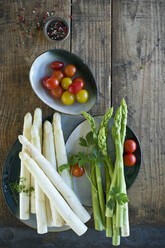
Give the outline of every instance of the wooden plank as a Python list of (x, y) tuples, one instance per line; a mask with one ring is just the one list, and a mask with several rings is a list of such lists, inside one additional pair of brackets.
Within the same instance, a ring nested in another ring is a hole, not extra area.
[[(35, 1), (31, 0), (27, 1), (12, 1), (6, 0), (1, 2), (0, 21), (0, 43), (1, 45), (0, 50), (1, 54), (0, 59), (0, 97), (1, 101), (0, 114), (1, 123), (0, 121), (0, 151), (1, 165), (3, 164), (9, 149), (14, 142), (16, 140), (22, 129), (24, 114), (29, 111), (32, 113), (37, 106), (42, 108), (44, 117), (53, 113), (53, 110), (48, 107), (38, 99), (38, 98), (33, 92), (30, 85), (28, 76), (30, 67), (34, 59), (40, 54), (48, 49), (59, 48), (70, 49), (70, 38), (62, 42), (53, 43), (46, 40), (42, 31), (37, 31), (35, 27), (36, 23), (35, 15), (43, 16), (46, 11), (51, 12), (51, 10), (55, 10), (55, 14), (66, 18), (70, 23), (70, 1), (63, 0)], [(0, 225), (3, 226), (7, 225), (20, 226), (19, 222), (13, 217), (12, 217), (7, 208), (3, 198), (2, 193), (0, 193), (1, 202), (0, 203)], [(32, 37), (30, 37), (25, 33), (29, 27), (32, 27)], [(18, 15), (22, 16), (25, 15), (25, 24), (20, 23)]]
[(94, 1), (82, 0), (78, 1), (74, 0), (72, 2), (72, 37), (71, 50), (82, 58), (84, 62), (88, 64), (93, 72), (95, 78), (98, 86), (99, 94), (97, 104), (93, 108), (91, 112), (94, 114), (103, 114), (110, 107), (111, 103), (111, 81), (110, 77), (111, 73), (111, 0), (98, 0)]
[(126, 98), (129, 111), (128, 124), (137, 134), (140, 140), (143, 154), (141, 171), (136, 181), (129, 191), (130, 205), (130, 215), (131, 223), (138, 224), (165, 223), (165, 199), (164, 195), (165, 189), (165, 182), (164, 178), (165, 174), (165, 111), (164, 105), (165, 99), (165, 79), (164, 81), (165, 70), (164, 66), (165, 60), (165, 29), (164, 25), (165, 21), (165, 1), (149, 1), (145, 0), (139, 1), (121, 0), (117, 0), (113, 2), (113, 34), (112, 45), (113, 43), (112, 60), (113, 64), (112, 71), (112, 99), (113, 105), (117, 106), (123, 96)]

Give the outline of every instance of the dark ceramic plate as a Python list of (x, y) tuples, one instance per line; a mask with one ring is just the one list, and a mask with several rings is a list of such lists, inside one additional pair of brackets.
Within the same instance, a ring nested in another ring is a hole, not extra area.
[[(94, 105), (96, 101), (97, 95), (97, 88), (95, 80), (91, 71), (89, 67), (83, 62), (81, 58), (74, 54), (62, 49), (56, 49), (50, 50), (45, 52), (36, 58), (31, 67), (29, 77), (32, 88), (38, 97), (46, 104), (52, 108), (62, 113), (75, 115), (79, 115), (84, 111), (88, 112)], [(82, 77), (85, 81), (85, 87), (89, 93), (89, 98), (87, 102), (83, 104), (76, 102), (73, 104), (68, 106), (63, 104), (60, 99), (55, 99), (51, 96), (49, 92), (44, 89), (41, 83), (41, 79), (46, 76), (50, 76), (52, 74), (52, 70), (50, 67), (50, 63), (54, 61), (63, 61), (64, 65), (71, 64), (76, 65), (77, 71), (74, 77)]]
[[(2, 187), (4, 196), (7, 204), (9, 208), (13, 215), (17, 217), (19, 220), (19, 206), (18, 197), (13, 196), (12, 192), (11, 192), (9, 184), (18, 180), (20, 173), (20, 160), (18, 155), (21, 150), (21, 145), (18, 140), (17, 140), (10, 150), (7, 157), (3, 167), (2, 180)], [(126, 139), (132, 139), (136, 142), (137, 146), (137, 149), (135, 153), (137, 159), (136, 164), (132, 167), (125, 167), (125, 175), (127, 187), (127, 189), (132, 185), (136, 178), (138, 174), (140, 168), (141, 162), (141, 151), (139, 142), (136, 136), (132, 130), (128, 127), (127, 126), (127, 130)], [(66, 142), (70, 135), (74, 130), (84, 119), (82, 116), (73, 116), (62, 114), (61, 116), (65, 142)], [(36, 219), (34, 214), (31, 214), (30, 219), (31, 220), (21, 220), (23, 223), (33, 228), (36, 228)], [(61, 228), (49, 228), (49, 231), (63, 231), (69, 229), (68, 225)], [(46, 118), (51, 121), (52, 117)], [(110, 152), (112, 153), (112, 149)], [(112, 159), (114, 159), (113, 157), (112, 155)]]

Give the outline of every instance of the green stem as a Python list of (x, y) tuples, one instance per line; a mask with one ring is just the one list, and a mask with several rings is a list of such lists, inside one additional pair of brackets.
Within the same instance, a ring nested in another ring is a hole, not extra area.
[(106, 217), (106, 237), (112, 237), (113, 232), (112, 229), (112, 218), (110, 217)]
[(123, 207), (121, 206), (117, 203), (116, 206), (116, 226), (118, 227), (122, 227), (123, 225)]
[[(110, 175), (109, 171), (108, 166), (105, 165), (105, 169), (106, 185), (106, 203), (107, 203), (109, 190), (110, 186)], [(112, 218), (110, 217), (106, 217), (106, 237), (112, 237)], [(106, 210), (108, 207), (106, 204)]]
[[(115, 187), (116, 183), (117, 176), (117, 172), (116, 165), (115, 166), (114, 172), (112, 180), (108, 194), (107, 198), (107, 202), (109, 202), (111, 198), (110, 193), (113, 187)], [(113, 215), (113, 210), (109, 208), (106, 208), (106, 215), (105, 213), (106, 217), (112, 217)]]
[[(92, 199), (92, 203), (94, 219), (95, 229), (99, 231), (100, 231), (104, 230), (104, 226), (102, 220), (101, 214), (99, 201), (98, 194), (96, 190), (96, 184), (97, 186), (96, 179), (96, 174), (94, 173), (91, 174), (91, 179), (93, 183), (92, 185), (91, 183)], [(95, 165), (93, 163), (92, 165), (92, 170)], [(94, 186), (95, 184), (95, 188)]]
[(116, 215), (114, 215), (113, 218), (113, 234), (112, 241), (112, 245), (117, 246), (121, 245), (120, 244), (120, 231), (118, 227), (116, 227)]
[(125, 208), (125, 210), (123, 216), (123, 220), (124, 224), (122, 228), (121, 229), (121, 235), (122, 237), (126, 237), (130, 236), (130, 231), (129, 222), (128, 207), (128, 203), (126, 203)]
[(113, 164), (111, 158), (108, 156), (106, 156), (105, 159), (106, 164), (108, 169), (111, 181), (112, 181), (114, 168), (113, 169)]
[(105, 202), (103, 189), (102, 184), (101, 170), (99, 166), (95, 165), (96, 179), (97, 186), (98, 192), (98, 196), (100, 207), (102, 220), (104, 227), (105, 225)]
[[(123, 225), (123, 206), (122, 206), (117, 203), (116, 208), (116, 226), (118, 227), (122, 227)], [(123, 185), (124, 187), (123, 180), (123, 166), (122, 168), (121, 163), (118, 163), (118, 171), (117, 184), (119, 191), (120, 192), (124, 193), (123, 190), (124, 192)], [(117, 155), (118, 157), (118, 154)]]

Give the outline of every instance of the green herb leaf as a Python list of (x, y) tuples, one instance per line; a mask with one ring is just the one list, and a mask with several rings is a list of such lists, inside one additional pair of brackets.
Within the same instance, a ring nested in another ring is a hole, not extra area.
[(79, 140), (79, 145), (85, 147), (89, 146), (88, 145), (86, 139), (85, 139), (82, 137), (80, 137)]
[(116, 195), (116, 201), (117, 201), (119, 205), (123, 205), (128, 202), (129, 202), (127, 195), (124, 193), (120, 193)]
[(113, 187), (111, 191), (110, 190), (110, 194), (112, 197), (116, 197), (116, 196), (119, 192), (118, 188), (117, 187)]
[(111, 198), (107, 203), (106, 205), (108, 205), (106, 206), (112, 210), (116, 209), (115, 208), (115, 204), (116, 206), (115, 201), (115, 200)]
[(93, 138), (93, 134), (91, 130), (86, 136), (86, 140), (88, 144), (88, 146), (93, 145), (95, 143)]
[(34, 189), (35, 188), (31, 187), (27, 189), (26, 190), (26, 186), (22, 183), (26, 180), (26, 178), (22, 178), (24, 177), (20, 178), (20, 181), (16, 181), (9, 184), (10, 189), (12, 192), (13, 193), (20, 193), (22, 192), (28, 194), (30, 196), (32, 191), (34, 191)]
[(65, 169), (69, 169), (70, 167), (70, 165), (68, 164), (64, 164), (60, 166), (59, 166), (58, 170), (60, 173)]

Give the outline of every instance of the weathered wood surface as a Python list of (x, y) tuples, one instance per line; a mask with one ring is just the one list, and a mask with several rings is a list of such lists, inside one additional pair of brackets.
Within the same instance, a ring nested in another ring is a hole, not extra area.
[[(1, 102), (0, 111), (0, 150), (1, 170), (8, 152), (11, 146), (16, 140), (22, 129), (24, 114), (29, 111), (32, 113), (37, 106), (42, 108), (44, 117), (48, 116), (53, 113), (53, 110), (40, 101), (31, 88), (29, 81), (29, 70), (31, 65), (35, 58), (43, 52), (49, 49), (58, 48), (70, 49), (70, 38), (60, 43), (55, 44), (50, 42), (45, 38), (42, 30), (38, 31), (33, 29), (33, 34), (32, 38), (23, 33), (27, 30), (27, 24), (22, 26), (22, 30), (20, 30), (20, 26), (16, 23), (20, 23), (17, 14), (25, 15), (25, 21), (30, 24), (35, 21), (34, 17), (38, 12), (41, 16), (47, 11), (55, 10), (56, 15), (66, 18), (70, 23), (70, 18), (71, 8), (70, 1), (61, 0), (57, 1), (52, 0), (46, 1), (8, 1), (0, 1), (0, 70), (0, 104)], [(0, 193), (0, 225), (2, 226), (6, 225), (17, 226), (21, 226), (20, 222), (13, 217), (8, 210), (1, 191)], [(25, 10), (20, 13), (19, 8), (25, 8)], [(35, 10), (36, 14), (33, 14), (33, 10)], [(65, 8), (62, 11), (61, 8)]]
[(127, 0), (120, 1), (113, 1), (113, 13), (112, 17), (113, 21), (112, 59), (112, 101), (113, 105), (117, 106), (122, 97), (125, 96), (128, 104), (129, 114), (128, 123), (135, 131), (140, 140), (143, 154), (142, 161), (142, 166), (138, 177), (136, 181), (129, 191), (130, 203), (130, 212), (131, 220), (134, 224), (143, 223), (150, 223), (165, 224), (165, 199), (164, 195), (165, 189), (165, 133), (165, 110), (164, 106), (165, 94), (165, 86), (164, 79), (165, 71), (164, 67), (165, 59), (165, 30), (164, 26), (165, 20), (165, 1), (125, 1)]
[[(29, 83), (28, 75), (31, 64), (36, 57), (44, 51), (55, 47), (70, 50), (80, 56), (90, 66), (97, 81), (99, 92), (97, 103), (91, 112), (95, 114), (103, 114), (112, 103), (116, 107), (125, 95), (129, 109), (129, 126), (134, 129), (141, 142), (143, 154), (143, 162), (141, 170), (136, 181), (129, 191), (131, 224), (165, 224), (165, 183), (164, 179), (165, 171), (165, 144), (164, 140), (165, 128), (164, 98), (165, 93), (164, 74), (164, 63), (165, 37), (164, 22), (165, 2), (161, 0), (133, 0), (76, 0), (20, 1), (0, 0), (0, 97), (1, 101), (0, 112), (0, 148), (1, 170), (6, 156), (10, 147), (22, 130), (23, 117), (26, 112), (32, 112), (38, 106), (42, 108), (44, 117), (52, 114), (53, 110), (49, 108), (38, 99), (33, 92)], [(33, 20), (34, 16), (33, 9), (40, 4), (38, 12), (42, 13), (48, 10), (55, 9), (55, 14), (64, 17), (70, 22), (71, 34), (67, 40), (56, 45), (47, 41), (44, 36), (42, 31), (36, 31), (31, 38), (24, 34), (16, 24), (18, 20), (17, 14), (23, 6), (27, 21)], [(10, 214), (0, 191), (0, 226), (25, 227)], [(56, 234), (49, 234), (42, 237), (37, 236), (34, 245), (41, 244), (37, 247), (55, 247)], [(155, 247), (144, 242), (134, 246), (126, 240), (122, 248), (133, 247)], [(27, 236), (21, 231), (22, 239), (13, 239), (20, 244), (25, 244), (23, 236), (25, 235), (25, 240), (30, 240), (29, 235), (35, 232), (27, 230)], [(154, 236), (152, 231), (153, 242), (160, 238), (160, 244), (154, 243), (156, 247), (163, 247), (163, 236)], [(1, 241), (0, 233), (0, 247), (15, 247), (13, 243)], [(79, 243), (74, 243), (74, 247), (81, 244), (80, 238), (72, 237)], [(138, 237), (138, 232), (134, 231), (133, 238)], [(111, 247), (108, 240), (104, 247)], [(56, 238), (62, 239), (59, 233)], [(14, 229), (14, 237), (18, 229)], [(68, 18), (72, 14), (72, 19)], [(90, 242), (90, 247), (94, 246)]]
[(73, 0), (72, 7), (72, 33), (71, 50), (82, 58), (90, 67), (96, 79), (97, 84), (99, 93), (97, 103), (94, 107), (91, 112), (94, 114), (103, 114), (110, 107), (111, 103), (111, 0), (98, 0), (94, 1), (84, 0)]

